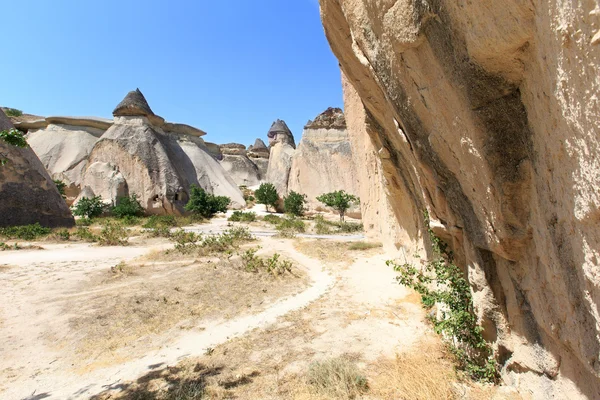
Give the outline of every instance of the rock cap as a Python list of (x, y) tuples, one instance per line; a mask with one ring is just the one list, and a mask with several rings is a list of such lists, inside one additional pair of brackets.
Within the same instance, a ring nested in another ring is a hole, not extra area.
[(155, 116), (155, 115), (141, 91), (140, 92), (139, 88), (134, 91), (130, 91), (120, 103), (116, 107), (113, 112), (113, 116), (147, 116), (145, 117)]
[(339, 108), (334, 108), (330, 107), (319, 115), (312, 121), (309, 120), (303, 129), (346, 129), (346, 124), (344, 112)]

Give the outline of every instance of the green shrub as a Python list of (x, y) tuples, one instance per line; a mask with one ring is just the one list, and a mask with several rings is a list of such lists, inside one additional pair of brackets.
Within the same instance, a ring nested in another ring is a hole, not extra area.
[(4, 228), (0, 228), (0, 236), (2, 236), (11, 239), (32, 240), (49, 235), (51, 232), (50, 228), (43, 227), (38, 223), (29, 225), (8, 227)]
[(178, 221), (174, 215), (153, 215), (148, 218), (145, 223), (142, 227), (147, 229), (151, 229), (167, 227), (169, 228), (178, 226)]
[(195, 252), (201, 256), (223, 253), (228, 254), (241, 244), (255, 239), (247, 228), (237, 227), (225, 231), (221, 234), (217, 235), (204, 235), (188, 232), (182, 229), (178, 230), (171, 235), (171, 240), (175, 242), (175, 250), (182, 253), (188, 253)]
[(323, 235), (330, 234), (331, 232), (331, 225), (325, 220), (323, 216), (319, 214), (315, 216), (314, 220), (315, 222), (315, 226), (314, 226), (316, 234)]
[(286, 238), (294, 238), (298, 232), (299, 233), (305, 232), (305, 223), (301, 220), (294, 217), (287, 217), (283, 219), (276, 227), (279, 236)]
[(304, 214), (305, 208), (306, 199), (306, 195), (301, 194), (291, 190), (288, 196), (284, 197), (284, 209), (286, 213), (297, 216), (301, 216)]
[(197, 215), (199, 215), (205, 218), (212, 218), (217, 212), (226, 212), (227, 208), (231, 201), (229, 197), (223, 196), (215, 196), (206, 192), (203, 188), (193, 184), (190, 188), (190, 201), (186, 204), (185, 209)]
[(268, 212), (270, 206), (275, 208), (279, 199), (275, 186), (271, 183), (262, 183), (259, 188), (255, 191), (255, 195), (256, 199), (259, 204), (264, 204)]
[(27, 148), (28, 144), (23, 133), (17, 129), (11, 128), (12, 129), (4, 130), (0, 131), (0, 139), (11, 145), (22, 148)]
[(98, 241), (98, 237), (91, 232), (88, 227), (78, 227), (76, 231), (73, 236), (75, 236), (81, 240), (87, 242), (96, 242)]
[(7, 116), (12, 117), (19, 117), (23, 115), (23, 113), (21, 110), (12, 108), (4, 108), (4, 112)]
[(286, 272), (291, 273), (293, 264), (289, 261), (285, 260), (280, 260), (280, 254), (276, 253), (269, 258), (262, 258), (256, 255), (256, 252), (262, 247), (258, 246), (253, 248), (247, 249), (244, 253), (240, 254), (243, 266), (246, 272), (259, 272), (263, 270), (272, 275), (277, 276), (285, 274)]
[(267, 215), (265, 215), (262, 220), (273, 225), (277, 225), (281, 222), (282, 218), (279, 216), (271, 214)]
[(365, 229), (364, 228), (362, 223), (343, 222), (335, 225), (338, 227), (339, 232), (344, 233), (350, 233), (361, 232)]
[(256, 215), (254, 212), (250, 212), (234, 211), (232, 215), (228, 219), (228, 221), (239, 222), (254, 222), (256, 219)]
[(135, 216), (127, 215), (119, 219), (119, 221), (122, 225), (127, 226), (136, 226), (141, 224), (143, 218)]
[(350, 360), (346, 357), (338, 357), (319, 362), (314, 362), (310, 367), (307, 376), (307, 382), (317, 394), (328, 398), (341, 399), (353, 399), (358, 397), (368, 391), (368, 384), (367, 379), (359, 370), (355, 363)]
[(117, 200), (117, 205), (111, 209), (112, 214), (118, 218), (133, 217), (138, 217), (144, 215), (144, 209), (140, 203), (136, 194), (132, 194), (129, 196), (122, 197)]
[(425, 307), (429, 308), (438, 303), (445, 305), (441, 309), (441, 318), (432, 320), (436, 332), (452, 339), (451, 348), (461, 369), (465, 370), (473, 379), (497, 383), (498, 377), (498, 369), (491, 346), (484, 339), (482, 334), (483, 329), (479, 324), (474, 309), (470, 285), (462, 270), (453, 263), (453, 254), (445, 243), (434, 234), (430, 227), (428, 212), (424, 212), (425, 224), (430, 236), (434, 257), (420, 269), (408, 263), (398, 264), (391, 260), (386, 263), (401, 274), (396, 278), (400, 284), (411, 288), (420, 293)]
[(59, 230), (55, 230), (52, 235), (56, 240), (65, 241), (69, 241), (71, 238), (71, 233), (66, 229), (57, 229)]
[(97, 240), (100, 246), (121, 246), (126, 245), (129, 237), (129, 233), (127, 229), (121, 224), (117, 222), (108, 221), (103, 227), (101, 232)]
[(74, 206), (73, 211), (74, 215), (89, 219), (100, 216), (104, 211), (106, 207), (102, 200), (100, 196), (95, 196), (91, 198), (82, 197)]
[(346, 211), (353, 205), (351, 204), (359, 203), (359, 199), (356, 196), (349, 194), (342, 190), (331, 192), (317, 197), (317, 200), (327, 206), (332, 208), (338, 212), (340, 216), (340, 221), (343, 222)]
[(66, 188), (66, 184), (65, 182), (60, 180), (54, 179), (53, 181), (58, 191), (63, 198), (66, 198), (65, 190)]

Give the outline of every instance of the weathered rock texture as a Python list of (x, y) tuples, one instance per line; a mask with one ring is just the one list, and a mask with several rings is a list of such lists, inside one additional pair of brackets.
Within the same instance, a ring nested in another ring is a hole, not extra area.
[[(37, 222), (44, 226), (51, 227), (65, 226), (69, 227), (74, 225), (74, 220), (70, 211), (44, 167), (34, 152), (31, 148), (18, 148), (0, 140), (0, 159), (5, 159), (6, 163), (0, 166), (0, 227), (32, 224)], [(6, 130), (14, 127), (7, 116), (0, 109), (0, 130)]]
[(222, 155), (220, 162), (221, 165), (238, 186), (256, 186), (260, 181), (260, 173), (257, 166), (247, 155), (246, 147), (241, 144), (231, 143), (229, 144), (221, 145), (220, 148)]
[(113, 112), (115, 122), (102, 136), (95, 145), (88, 158), (88, 166), (83, 174), (81, 187), (114, 203), (118, 196), (136, 193), (149, 214), (179, 214), (184, 212), (184, 207), (189, 199), (189, 186), (195, 183), (211, 193), (231, 197), (233, 207), (242, 207), (245, 203), (243, 196), (235, 183), (209, 152), (200, 136), (205, 133), (187, 125), (167, 123), (153, 113), (140, 91), (138, 90), (129, 93)]
[(258, 169), (261, 182), (266, 180), (268, 169), (269, 159), (270, 155), (270, 151), (265, 144), (261, 139), (257, 138), (254, 145), (249, 146), (247, 153), (248, 156), (257, 167)]
[(296, 147), (294, 138), (292, 133), (284, 121), (278, 120), (273, 123), (268, 133), (270, 152), (269, 161), (267, 171), (266, 181), (273, 184), (280, 196), (285, 196), (288, 191), (287, 187), (290, 173), (292, 158)]
[[(494, 343), (506, 382), (532, 390), (535, 398), (600, 398), (600, 288), (600, 181), (600, 104), (598, 98), (600, 87), (599, 7), (596, 1), (565, 2), (508, 0), (503, 2), (448, 0), (415, 1), (321, 0), (322, 17), (327, 36), (343, 71), (364, 105), (364, 126), (380, 164), (388, 198), (406, 247), (419, 248), (425, 239), (420, 213), (428, 208), (435, 232), (452, 246), (471, 283), (478, 312), (487, 338)], [(350, 130), (355, 149), (366, 133)], [(377, 163), (363, 166), (376, 173)]]
[(359, 195), (359, 186), (343, 111), (338, 108), (330, 108), (306, 125), (301, 139), (297, 148), (293, 155), (288, 185), (288, 190), (307, 195), (307, 204), (310, 208), (320, 204), (315, 198), (322, 194), (338, 190), (342, 190), (355, 195)]

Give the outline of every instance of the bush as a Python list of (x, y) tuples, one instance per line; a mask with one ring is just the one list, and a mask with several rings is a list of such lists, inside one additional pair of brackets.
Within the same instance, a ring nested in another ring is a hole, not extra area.
[(112, 214), (118, 218), (131, 217), (138, 217), (144, 215), (144, 209), (140, 203), (136, 194), (131, 194), (130, 196), (122, 197), (117, 200), (117, 205), (111, 209)]
[(338, 227), (339, 232), (344, 233), (349, 233), (362, 232), (364, 229), (363, 224), (359, 223), (358, 223), (343, 222), (335, 225)]
[(60, 180), (54, 179), (53, 181), (58, 191), (63, 198), (66, 198), (65, 190), (66, 188), (66, 183)]
[(314, 219), (315, 221), (315, 230), (317, 234), (322, 235), (330, 234), (331, 232), (331, 228), (330, 224), (326, 221), (322, 215), (316, 215)]
[(178, 223), (176, 217), (172, 215), (154, 215), (150, 216), (142, 227), (147, 229), (151, 229), (165, 227), (177, 227)]
[(74, 236), (78, 237), (80, 240), (88, 242), (96, 242), (98, 241), (98, 237), (91, 232), (88, 227), (78, 227), (78, 228), (74, 234)]
[(12, 117), (19, 117), (23, 115), (23, 113), (21, 110), (12, 108), (4, 108), (4, 112), (7, 116)]
[(321, 195), (317, 197), (317, 200), (329, 207), (333, 208), (335, 210), (339, 213), (340, 217), (340, 221), (343, 222), (346, 211), (355, 203), (359, 203), (359, 199), (356, 196), (349, 194), (342, 190)]
[(128, 231), (122, 224), (115, 222), (108, 221), (104, 226), (98, 238), (98, 243), (102, 246), (119, 246), (126, 245), (129, 235)]
[(2, 236), (10, 239), (33, 240), (48, 235), (52, 232), (50, 228), (43, 227), (38, 223), (29, 225), (0, 228), (0, 236)]
[(338, 357), (319, 362), (315, 362), (310, 366), (307, 378), (307, 382), (317, 394), (330, 398), (347, 399), (353, 399), (368, 391), (368, 383), (366, 377), (361, 374), (356, 364), (346, 357)]
[(270, 215), (265, 215), (262, 220), (273, 225), (277, 225), (281, 222), (282, 218), (280, 216), (269, 214)]
[(254, 222), (256, 219), (256, 215), (254, 212), (250, 212), (234, 211), (231, 217), (228, 218), (228, 221), (239, 222)]
[(205, 218), (212, 218), (217, 212), (226, 212), (227, 208), (231, 201), (229, 197), (223, 196), (215, 196), (206, 192), (203, 188), (193, 184), (190, 188), (190, 201), (186, 204), (185, 209), (197, 215), (199, 215)]
[(242, 243), (254, 240), (254, 238), (247, 228), (237, 227), (225, 231), (221, 234), (217, 235), (209, 235), (205, 236), (192, 232), (188, 232), (182, 229), (178, 230), (171, 235), (171, 240), (175, 242), (175, 250), (181, 253), (189, 253), (196, 251), (198, 255), (203, 256), (219, 253), (230, 254), (232, 250), (238, 247)]
[(286, 238), (291, 238), (295, 237), (297, 233), (305, 232), (305, 223), (301, 220), (294, 217), (288, 217), (283, 219), (282, 219), (280, 223), (276, 226), (277, 231), (279, 232), (279, 236)]
[(89, 219), (100, 216), (104, 211), (106, 207), (102, 200), (100, 196), (95, 196), (91, 198), (82, 197), (74, 206), (73, 209), (73, 214), (84, 218)]
[(292, 190), (287, 197), (284, 197), (284, 208), (286, 213), (297, 216), (303, 216), (305, 209), (306, 195), (300, 194)]
[(55, 240), (64, 241), (69, 241), (71, 238), (71, 233), (66, 229), (58, 229), (53, 232), (52, 236)]
[(277, 276), (285, 274), (286, 272), (291, 273), (293, 264), (289, 261), (285, 260), (280, 260), (280, 254), (276, 253), (269, 258), (263, 258), (256, 256), (256, 252), (262, 247), (258, 246), (258, 247), (247, 249), (244, 253), (240, 254), (243, 266), (246, 272), (259, 272), (263, 270), (272, 275)]
[(275, 186), (271, 183), (263, 183), (255, 192), (255, 196), (258, 203), (266, 206), (267, 211), (269, 210), (269, 206), (275, 208), (279, 199)]

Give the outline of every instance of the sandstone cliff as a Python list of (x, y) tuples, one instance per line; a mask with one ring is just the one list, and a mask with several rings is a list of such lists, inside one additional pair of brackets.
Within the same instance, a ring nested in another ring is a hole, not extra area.
[[(31, 148), (19, 148), (8, 144), (0, 139), (0, 158), (5, 159), (6, 163), (0, 166), (0, 227), (32, 224), (37, 222), (44, 226), (51, 227), (56, 227), (60, 226), (69, 227), (74, 225), (74, 220), (69, 209), (59, 193), (44, 167)], [(7, 116), (0, 109), (0, 130), (6, 130), (14, 127)]]
[[(509, 0), (504, 2), (420, 1), (320, 0), (325, 33), (352, 88), (347, 90), (347, 102), (354, 90), (364, 106), (346, 107), (348, 120), (363, 119), (358, 128), (349, 127), (354, 149), (362, 150), (364, 162), (376, 155), (377, 163), (364, 165), (368, 175), (382, 175), (386, 195), (398, 225), (396, 241), (410, 251), (427, 246), (420, 214), (427, 208), (432, 218), (435, 232), (452, 246), (472, 285), (477, 310), (487, 338), (494, 344), (505, 382), (531, 390), (536, 398), (600, 398), (600, 277), (600, 189), (600, 135), (598, 94), (600, 87), (599, 5), (595, 1), (575, 2)], [(372, 147), (360, 146), (367, 135)], [(373, 214), (365, 212), (367, 227)]]
[(318, 116), (314, 121), (310, 121), (305, 127), (302, 137), (292, 158), (288, 186), (288, 190), (307, 195), (308, 207), (314, 207), (320, 204), (315, 198), (319, 195), (337, 190), (342, 190), (355, 195), (359, 195), (358, 180), (354, 165), (352, 151), (346, 127), (346, 123), (342, 109), (330, 108)]
[(268, 133), (270, 152), (267, 172), (266, 181), (273, 184), (280, 196), (285, 196), (288, 191), (287, 187), (290, 173), (292, 158), (296, 147), (294, 138), (292, 133), (285, 122), (281, 120), (277, 120), (272, 125)]

